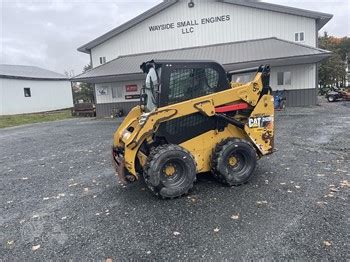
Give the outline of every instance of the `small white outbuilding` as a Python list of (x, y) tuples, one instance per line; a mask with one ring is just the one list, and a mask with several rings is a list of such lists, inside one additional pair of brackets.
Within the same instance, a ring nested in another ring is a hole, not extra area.
[(0, 115), (9, 115), (41, 112), (58, 110), (73, 107), (73, 100), (70, 80), (64, 75), (34, 66), (8, 65), (0, 64)]

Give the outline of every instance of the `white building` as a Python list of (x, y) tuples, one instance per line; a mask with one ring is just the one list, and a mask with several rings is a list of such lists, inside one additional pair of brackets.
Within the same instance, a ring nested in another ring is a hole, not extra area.
[[(114, 109), (120, 108), (127, 111), (137, 103), (139, 91), (143, 83), (145, 76), (140, 73), (139, 65), (147, 60), (158, 59), (214, 60), (222, 64), (227, 71), (236, 71), (259, 66), (261, 64), (270, 64), (272, 68), (271, 83), (273, 90), (287, 90), (287, 105), (292, 106), (312, 105), (316, 103), (318, 69), (317, 64), (324, 59), (330, 56), (330, 52), (316, 48), (318, 43), (318, 32), (333, 16), (328, 14), (260, 2), (237, 0), (170, 0), (163, 2), (139, 16), (82, 46), (78, 50), (90, 55), (93, 69), (77, 77), (74, 81), (90, 82), (95, 84), (98, 116), (110, 115)], [(236, 78), (246, 78), (237, 72)]]
[(0, 65), (0, 115), (9, 115), (50, 111), (73, 107), (73, 102), (71, 84), (69, 80), (66, 76), (44, 69), (32, 66), (8, 65)]

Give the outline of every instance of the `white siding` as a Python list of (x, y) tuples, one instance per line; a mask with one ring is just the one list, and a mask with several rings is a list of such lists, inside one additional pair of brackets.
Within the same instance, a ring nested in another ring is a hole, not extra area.
[[(69, 81), (22, 80), (12, 79), (1, 79), (0, 90), (0, 115), (7, 115), (40, 112), (63, 109), (72, 107), (73, 103), (71, 85)], [(24, 88), (28, 87), (31, 91), (31, 97), (24, 97)]]
[[(127, 82), (118, 82), (108, 83), (96, 84), (95, 87), (96, 90), (102, 87), (108, 88), (107, 89), (107, 94), (105, 95), (99, 95), (97, 91), (96, 94), (96, 103), (98, 104), (109, 103), (128, 102), (139, 101), (139, 99), (125, 100), (125, 96), (128, 95), (138, 95), (140, 94), (140, 90), (142, 86), (144, 83), (144, 81), (129, 81)], [(112, 88), (115, 87), (121, 90), (121, 98), (113, 98), (112, 95)], [(126, 92), (126, 85), (137, 85), (138, 87), (138, 91), (134, 92)]]
[[(140, 53), (154, 51), (174, 49), (197, 46), (254, 39), (272, 37), (276, 37), (290, 41), (294, 41), (295, 32), (305, 32), (305, 38), (304, 44), (315, 47), (316, 45), (316, 23), (315, 19), (247, 7), (207, 0), (208, 1), (195, 1), (195, 8), (187, 8), (188, 1), (181, 1), (158, 14), (153, 17), (146, 20), (130, 29), (92, 49), (92, 58), (94, 67), (99, 65), (99, 57), (106, 57), (107, 61), (114, 59), (121, 55)], [(182, 34), (182, 30), (176, 27), (177, 21), (187, 21), (190, 20), (196, 20), (200, 24), (194, 27), (194, 32), (189, 34)], [(230, 15), (230, 21), (220, 22), (205, 25), (201, 24), (201, 19), (224, 15)], [(149, 26), (171, 23), (175, 23), (175, 28), (161, 31), (150, 32)]]
[[(316, 71), (316, 64), (308, 64), (306, 65), (298, 65), (279, 67), (273, 67), (271, 70), (271, 76), (270, 85), (274, 91), (279, 90), (295, 90), (308, 89), (312, 89), (316, 87), (316, 77), (315, 79)], [(282, 86), (277, 85), (277, 72), (291, 72), (291, 85), (280, 85)]]

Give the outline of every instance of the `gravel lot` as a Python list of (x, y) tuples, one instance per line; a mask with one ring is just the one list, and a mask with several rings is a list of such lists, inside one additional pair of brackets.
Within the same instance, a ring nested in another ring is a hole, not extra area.
[(85, 260), (90, 259), (104, 261), (108, 258), (114, 259), (173, 260), (272, 259), (350, 260), (350, 203), (349, 199), (350, 167), (350, 102), (339, 102), (310, 108), (291, 108), (277, 114), (276, 153), (259, 161), (254, 177), (250, 183), (239, 187), (223, 187), (208, 175), (201, 175), (190, 196), (170, 201), (159, 200), (146, 190), (143, 182), (122, 187), (118, 185), (110, 162), (110, 149), (113, 132), (118, 124), (113, 120), (75, 119), (0, 130), (0, 191), (1, 196), (0, 211), (0, 260)]

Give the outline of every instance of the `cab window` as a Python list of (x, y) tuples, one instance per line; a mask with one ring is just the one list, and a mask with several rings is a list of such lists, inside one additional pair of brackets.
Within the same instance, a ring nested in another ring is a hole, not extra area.
[(187, 68), (183, 69), (173, 69), (170, 74), (170, 79), (168, 97), (168, 104), (172, 104), (203, 96), (216, 92), (218, 86), (219, 80), (219, 73), (215, 70), (211, 68)]

